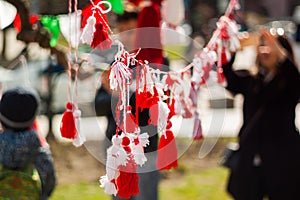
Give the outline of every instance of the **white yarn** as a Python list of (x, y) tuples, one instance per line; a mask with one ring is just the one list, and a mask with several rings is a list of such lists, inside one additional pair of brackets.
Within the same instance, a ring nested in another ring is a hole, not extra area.
[(111, 182), (106, 175), (105, 176), (101, 176), (99, 181), (100, 183), (100, 187), (103, 188), (104, 188), (104, 192), (107, 194), (116, 196), (117, 192), (117, 189), (114, 183)]
[(87, 19), (87, 22), (82, 32), (80, 39), (82, 43), (91, 45), (92, 41), (93, 41), (93, 37), (94, 33), (96, 30), (95, 26), (96, 22), (96, 19), (93, 15), (91, 16)]
[(119, 61), (115, 61), (113, 65), (112, 66), (109, 77), (110, 81), (110, 88), (113, 90), (115, 90), (119, 88), (122, 88), (124, 80), (125, 81), (129, 81), (131, 77), (131, 71), (123, 62)]
[[(144, 147), (148, 145), (149, 145), (149, 137), (148, 133), (144, 133), (137, 136), (134, 139), (134, 141), (131, 146), (132, 153), (134, 157), (135, 163), (141, 166), (144, 165), (147, 160), (147, 159), (144, 153)], [(137, 144), (136, 145), (135, 141), (138, 140)]]
[(77, 147), (81, 146), (86, 140), (86, 138), (84, 134), (82, 133), (80, 124), (81, 122), (81, 111), (79, 109), (75, 109), (73, 113), (75, 118), (75, 122), (77, 133), (77, 134), (74, 140), (73, 141), (73, 145)]
[(168, 116), (170, 111), (167, 104), (165, 102), (161, 101), (159, 101), (158, 104), (158, 133), (160, 133), (166, 137), (165, 132), (166, 134), (166, 129)]

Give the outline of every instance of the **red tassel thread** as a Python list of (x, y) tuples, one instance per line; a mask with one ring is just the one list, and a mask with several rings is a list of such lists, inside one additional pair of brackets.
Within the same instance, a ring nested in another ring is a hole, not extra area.
[(74, 139), (76, 137), (77, 133), (75, 122), (75, 119), (73, 113), (73, 104), (70, 102), (69, 101), (66, 105), (66, 111), (64, 111), (62, 118), (60, 129), (61, 135), (62, 137), (70, 139)]
[(223, 72), (223, 69), (221, 67), (217, 67), (217, 77), (218, 83), (220, 83), (221, 84), (225, 82), (225, 76)]
[(107, 31), (102, 24), (99, 23), (95, 25), (96, 32), (95, 30), (93, 37), (93, 40), (91, 44), (92, 49), (93, 48), (97, 48), (99, 50), (104, 50), (110, 48), (112, 44), (112, 41), (109, 36)]
[(169, 169), (178, 167), (177, 156), (177, 149), (175, 139), (172, 131), (171, 130), (167, 130), (165, 136), (166, 134), (166, 138), (163, 134), (160, 138), (158, 149), (157, 163), (156, 165), (159, 170), (167, 170)]
[[(128, 133), (134, 133), (137, 128), (137, 123), (136, 125), (134, 117), (131, 111), (131, 106), (129, 106), (131, 105), (127, 106), (126, 117), (126, 121), (125, 126), (127, 134)], [(123, 131), (124, 129), (124, 123), (123, 125)]]
[(199, 140), (203, 139), (202, 129), (201, 122), (199, 118), (199, 116), (198, 112), (195, 112), (194, 128), (193, 129), (193, 140)]
[[(122, 165), (118, 167), (120, 173), (118, 177), (115, 182), (117, 187), (118, 193), (117, 193), (120, 198), (128, 199), (132, 196), (136, 196), (139, 192), (138, 181), (138, 176), (136, 172), (137, 168), (137, 166), (131, 154), (128, 163), (124, 166)], [(129, 138), (125, 136), (122, 140), (122, 145), (124, 149), (128, 152), (132, 152), (129, 146), (130, 142)]]

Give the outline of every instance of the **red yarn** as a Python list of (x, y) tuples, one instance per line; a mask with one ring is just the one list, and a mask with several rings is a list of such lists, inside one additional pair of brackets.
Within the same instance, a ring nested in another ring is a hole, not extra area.
[(221, 84), (225, 82), (225, 77), (223, 71), (224, 70), (220, 67), (217, 67), (217, 77), (218, 83), (220, 83)]
[(171, 119), (174, 115), (175, 117), (176, 112), (175, 114), (175, 99), (172, 99), (171, 102), (171, 104), (168, 103), (168, 107), (170, 111), (168, 117), (168, 119)]
[[(95, 9), (93, 5), (91, 3), (82, 10), (82, 15), (81, 26), (82, 30), (84, 28), (87, 22), (87, 20), (93, 13), (93, 12)], [(105, 14), (100, 13), (99, 11), (97, 12), (95, 11), (94, 16), (96, 19), (96, 24), (100, 23), (103, 24), (108, 24), (108, 21)], [(95, 0), (94, 3), (96, 5), (102, 0)], [(103, 8), (101, 9), (105, 9), (103, 4), (102, 4), (99, 6)]]
[(96, 32), (95, 30), (93, 37), (93, 40), (91, 44), (92, 49), (93, 48), (97, 48), (99, 50), (104, 50), (110, 48), (112, 44), (112, 41), (109, 36), (107, 31), (102, 24), (99, 23), (95, 25)]
[(118, 192), (119, 193), (117, 193), (120, 198), (128, 199), (132, 196), (134, 196), (138, 194), (139, 193), (138, 180), (138, 176), (136, 172), (137, 168), (137, 166), (134, 161), (131, 155), (130, 158), (130, 159), (126, 165), (127, 166), (120, 165), (118, 168), (120, 172), (120, 173), (117, 179), (116, 180), (116, 184)]
[(75, 122), (75, 119), (73, 113), (73, 104), (70, 102), (69, 101), (66, 105), (66, 111), (64, 111), (62, 118), (60, 129), (61, 135), (62, 137), (70, 139), (74, 139), (76, 137), (77, 133)]
[(155, 126), (159, 125), (158, 124), (158, 122), (159, 108), (158, 104), (155, 104), (151, 106), (149, 110), (151, 123), (152, 124)]
[(199, 118), (199, 115), (196, 111), (195, 116), (194, 125), (193, 132), (193, 136), (192, 134), (193, 140), (199, 140), (203, 139), (202, 129), (201, 122)]
[(159, 170), (165, 170), (173, 168), (175, 168), (178, 166), (177, 157), (177, 149), (175, 139), (173, 134), (171, 130), (167, 130), (166, 133), (166, 139), (165, 136), (161, 136), (158, 148), (158, 152), (157, 161), (156, 165)]
[(221, 56), (221, 65), (224, 65), (228, 63), (229, 62), (226, 52), (226, 47), (222, 47)]
[(135, 119), (131, 111), (131, 106), (127, 106), (126, 116), (125, 127), (124, 126), (124, 121), (122, 126), (123, 130), (124, 132), (126, 127), (126, 131), (127, 133), (131, 133), (135, 132), (136, 128), (137, 130), (137, 125), (135, 121)]

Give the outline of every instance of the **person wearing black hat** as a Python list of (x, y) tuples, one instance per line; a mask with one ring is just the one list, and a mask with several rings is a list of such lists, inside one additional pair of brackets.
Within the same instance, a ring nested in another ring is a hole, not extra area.
[[(43, 145), (36, 131), (32, 128), (39, 108), (39, 97), (34, 91), (21, 87), (17, 87), (12, 89), (7, 90), (3, 95), (0, 102), (0, 120), (3, 130), (0, 134), (0, 197), (6, 197), (19, 199), (21, 194), (19, 194), (13, 189), (21, 187), (16, 185), (9, 187), (11, 191), (8, 189), (2, 189), (8, 186), (6, 179), (9, 179), (7, 171), (18, 171), (25, 172), (30, 166), (34, 166), (37, 171), (40, 178), (42, 192), (39, 192), (37, 199), (47, 199), (55, 188), (56, 180), (52, 156), (48, 145)], [(28, 194), (31, 199), (35, 199), (32, 192)], [(29, 189), (27, 187), (24, 191)], [(23, 184), (22, 180), (19, 181)]]

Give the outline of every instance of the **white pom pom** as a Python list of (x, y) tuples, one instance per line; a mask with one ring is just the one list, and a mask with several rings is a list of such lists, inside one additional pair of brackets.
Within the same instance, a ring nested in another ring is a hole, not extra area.
[(137, 164), (141, 166), (145, 164), (144, 163), (148, 160), (147, 159), (144, 154), (144, 150), (142, 145), (138, 144), (136, 145), (134, 145), (131, 147), (132, 153), (134, 157), (134, 159), (136, 163)]
[(104, 188), (104, 192), (107, 194), (111, 195), (115, 195), (116, 197), (117, 191), (115, 184), (113, 183), (109, 180), (108, 180), (107, 176), (102, 176), (99, 181), (100, 183), (100, 187)]
[(146, 147), (148, 144), (149, 146), (149, 137), (148, 133), (143, 133), (138, 136), (139, 143), (141, 146)]
[(87, 20), (87, 23), (84, 28), (82, 34), (80, 38), (81, 42), (87, 44), (91, 45), (91, 44), (93, 40), (93, 36), (96, 29), (95, 30), (96, 18), (94, 16), (90, 16)]

